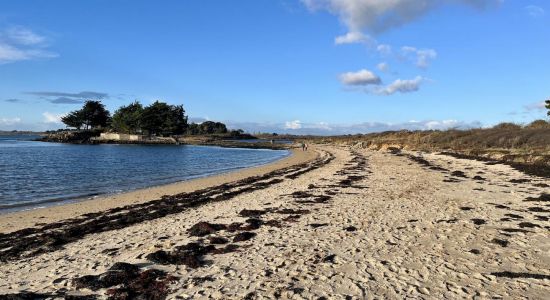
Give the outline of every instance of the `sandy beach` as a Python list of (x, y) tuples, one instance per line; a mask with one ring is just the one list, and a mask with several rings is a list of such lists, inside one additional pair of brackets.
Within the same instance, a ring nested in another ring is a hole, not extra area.
[(117, 299), (290, 299), (439, 299), (443, 298), (510, 299), (546, 299), (550, 290), (550, 180), (526, 175), (505, 165), (463, 159), (432, 153), (373, 151), (365, 149), (324, 145), (305, 152), (297, 151), (289, 158), (267, 166), (73, 204), (0, 216), (0, 275), (0, 294), (22, 294), (32, 298)]

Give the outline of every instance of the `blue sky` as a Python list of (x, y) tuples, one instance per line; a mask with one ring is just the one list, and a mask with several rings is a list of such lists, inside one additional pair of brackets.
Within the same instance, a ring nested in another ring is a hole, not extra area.
[(550, 4), (543, 0), (398, 0), (390, 2), (381, 0), (328, 0), (156, 1), (117, 1), (107, 0), (85, 1), (18, 1), (0, 0), (0, 130), (24, 129), (37, 130), (60, 128), (59, 116), (78, 108), (85, 99), (101, 99), (111, 111), (136, 99), (147, 105), (156, 99), (184, 106), (191, 118), (221, 121), (251, 131), (330, 134), (353, 133), (405, 128), (420, 129), (478, 126), (487, 126), (503, 121), (526, 122), (546, 116), (541, 103), (550, 96), (550, 78), (548, 54), (550, 50)]

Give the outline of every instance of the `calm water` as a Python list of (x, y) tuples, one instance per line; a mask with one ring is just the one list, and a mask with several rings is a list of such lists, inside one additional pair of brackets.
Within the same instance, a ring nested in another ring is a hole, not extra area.
[(157, 145), (77, 145), (35, 142), (31, 136), (0, 136), (0, 213), (50, 205), (91, 197), (97, 195), (121, 192), (226, 172), (231, 170), (264, 164), (289, 156), (289, 151), (282, 151), (193, 146)]

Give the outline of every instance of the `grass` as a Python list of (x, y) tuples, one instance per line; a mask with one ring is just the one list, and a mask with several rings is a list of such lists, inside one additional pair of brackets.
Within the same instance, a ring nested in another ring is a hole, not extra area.
[(542, 164), (550, 165), (550, 122), (539, 120), (525, 126), (509, 123), (502, 123), (491, 128), (481, 128), (466, 130), (459, 130), (455, 129), (445, 130), (408, 131), (408, 130), (377, 133), (319, 138), (314, 139), (318, 141), (322, 140), (326, 142), (351, 144), (352, 145), (360, 143), (364, 147), (376, 149), (384, 149), (390, 147), (395, 147), (403, 149), (429, 151), (451, 151), (470, 155), (486, 157), (505, 161)]

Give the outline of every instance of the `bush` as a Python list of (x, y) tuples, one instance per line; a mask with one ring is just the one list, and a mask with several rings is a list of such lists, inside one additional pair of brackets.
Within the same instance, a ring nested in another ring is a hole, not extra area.
[(531, 129), (550, 129), (550, 123), (544, 120), (536, 120), (524, 127)]
[(517, 130), (522, 129), (522, 126), (514, 123), (506, 122), (502, 122), (504, 123), (500, 123), (492, 127), (494, 129), (512, 130)]

